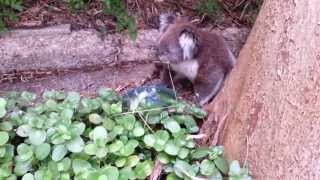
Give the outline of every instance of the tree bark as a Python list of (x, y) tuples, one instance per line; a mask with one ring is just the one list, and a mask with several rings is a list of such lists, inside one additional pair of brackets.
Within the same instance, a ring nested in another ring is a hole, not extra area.
[[(208, 107), (212, 111), (211, 118), (204, 125), (216, 122), (224, 125), (217, 141), (225, 146), (225, 153), (228, 159), (238, 159), (242, 162), (247, 162), (250, 172), (254, 179), (320, 179), (320, 43), (320, 3), (316, 0), (292, 0), (288, 1), (270, 0), (265, 0), (255, 24), (244, 47), (240, 53), (236, 67), (231, 73), (220, 93)], [(216, 142), (213, 137), (215, 132), (211, 132), (211, 144)]]

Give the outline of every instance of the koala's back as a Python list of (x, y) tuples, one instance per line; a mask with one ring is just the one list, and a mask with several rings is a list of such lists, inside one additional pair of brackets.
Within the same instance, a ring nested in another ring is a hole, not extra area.
[(202, 31), (200, 32), (199, 32), (201, 44), (197, 58), (200, 66), (200, 69), (205, 70), (213, 70), (218, 68), (222, 68), (227, 72), (229, 72), (233, 67), (235, 63), (235, 58), (231, 52), (222, 36), (219, 33), (215, 32), (209, 32), (200, 30)]

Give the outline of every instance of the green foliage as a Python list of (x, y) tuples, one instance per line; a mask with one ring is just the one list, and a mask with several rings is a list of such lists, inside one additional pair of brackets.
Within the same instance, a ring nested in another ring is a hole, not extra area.
[(199, 14), (208, 16), (210, 19), (215, 18), (218, 14), (219, 10), (219, 6), (218, 5), (217, 0), (200, 0), (199, 2), (198, 0), (197, 8), (196, 6), (197, 11)]
[(129, 37), (133, 40), (135, 40), (137, 36), (137, 32), (136, 21), (134, 17), (129, 15), (124, 4), (124, 1), (120, 0), (101, 0), (101, 1), (104, 5), (104, 12), (108, 15), (110, 15), (116, 17), (117, 23), (116, 27), (116, 31), (121, 31), (127, 28), (128, 30)]
[(79, 10), (82, 9), (88, 4), (89, 0), (65, 0), (66, 3), (71, 13), (74, 14)]
[[(156, 159), (164, 163), (163, 174), (168, 179), (195, 179), (199, 177), (205, 177), (209, 179), (220, 179), (224, 176), (229, 175), (231, 179), (250, 179), (247, 168), (241, 168), (237, 161), (232, 162), (229, 169), (227, 161), (223, 157), (223, 147), (196, 147), (194, 140), (189, 138), (192, 133), (199, 133), (195, 126), (195, 120), (206, 116), (205, 112), (198, 108), (173, 99), (168, 107), (157, 107), (158, 110), (146, 109), (142, 102), (134, 112), (124, 111), (121, 98), (113, 91), (108, 89), (99, 89), (97, 98), (81, 98), (79, 94), (75, 92), (64, 93), (55, 91), (47, 91), (39, 98), (34, 94), (27, 92), (18, 93), (12, 92), (0, 98), (0, 179), (60, 179), (65, 180), (74, 179), (78, 180), (93, 179), (118, 179), (122, 180), (133, 179), (145, 179), (151, 174)], [(147, 125), (151, 114), (160, 120)]]
[(15, 11), (22, 11), (22, 4), (21, 6), (22, 1), (20, 0), (0, 0), (0, 32), (5, 31), (6, 29), (5, 23), (5, 19), (9, 19), (12, 21), (17, 21), (17, 18), (15, 14)]

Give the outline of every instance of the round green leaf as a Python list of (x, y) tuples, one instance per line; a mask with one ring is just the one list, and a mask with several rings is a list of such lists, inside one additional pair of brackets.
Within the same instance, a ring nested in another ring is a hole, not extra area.
[(112, 131), (115, 126), (115, 123), (112, 119), (108, 118), (104, 118), (103, 125), (108, 131)]
[(38, 160), (44, 160), (50, 153), (50, 144), (46, 143), (42, 143), (44, 144), (41, 144), (37, 146), (36, 145), (35, 151), (35, 155)]
[[(0, 158), (3, 158), (6, 154), (6, 148), (4, 147), (0, 147)], [(1, 176), (0, 175), (0, 177), (1, 177)]]
[(22, 180), (34, 180), (34, 178), (33, 174), (29, 173), (25, 174), (22, 178)]
[(28, 137), (30, 133), (32, 130), (32, 129), (29, 125), (25, 124), (20, 126), (19, 126), (16, 133), (19, 135), (17, 136), (24, 137)]
[(71, 180), (70, 174), (68, 173), (62, 173), (60, 176), (60, 180)]
[(215, 159), (214, 158), (214, 162), (217, 167), (223, 174), (227, 174), (228, 172), (228, 164), (227, 162), (223, 157), (219, 156)]
[(31, 170), (32, 166), (30, 162), (19, 162), (21, 163), (16, 163), (14, 168), (14, 172), (17, 176), (21, 176), (25, 174), (29, 171)]
[(12, 170), (13, 162), (5, 162), (7, 163), (2, 163), (0, 166), (0, 179), (2, 178), (7, 180), (11, 178), (9, 177), (12, 173)]
[(165, 145), (169, 139), (170, 137), (168, 132), (163, 130), (160, 130), (156, 132), (155, 135), (156, 141), (153, 147), (157, 150), (155, 151), (162, 151), (164, 149)]
[(121, 126), (117, 125), (113, 128), (112, 133), (116, 135), (120, 135), (123, 134), (125, 129)]
[(72, 109), (64, 109), (61, 113), (61, 119), (66, 122), (72, 121), (71, 120), (73, 116), (74, 112)]
[(63, 145), (58, 145), (54, 147), (52, 154), (52, 160), (57, 161), (59, 161), (64, 158), (64, 157), (67, 153), (68, 152), (67, 148)]
[[(207, 180), (223, 180), (223, 177), (219, 170), (216, 168), (212, 170), (213, 172), (211, 176), (207, 178), (209, 179)], [(230, 180), (233, 180), (231, 179), (233, 178), (229, 177)]]
[(127, 159), (126, 163), (126, 167), (133, 167), (137, 165), (140, 160), (140, 158), (136, 155), (131, 155), (133, 156), (129, 156)]
[(153, 167), (153, 162), (149, 160), (148, 160), (146, 161), (145, 161), (141, 163), (137, 164), (137, 165), (134, 169), (135, 174), (138, 179), (144, 179), (152, 173)]
[(80, 159), (74, 159), (72, 162), (73, 173), (74, 172), (76, 174), (80, 173), (81, 171), (85, 171), (91, 168), (91, 164), (88, 161)]
[(36, 95), (34, 93), (26, 92), (28, 91), (23, 91), (21, 94), (22, 99), (29, 102), (35, 100), (36, 99)]
[(187, 115), (186, 117), (185, 115), (184, 124), (188, 130), (188, 132), (193, 133), (195, 133), (199, 131), (199, 128), (196, 122), (193, 118), (192, 116)]
[(5, 122), (1, 122), (0, 125), (0, 131), (10, 131), (14, 128), (13, 127), (12, 123), (8, 121), (3, 121)]
[(121, 117), (122, 118), (117, 119), (117, 123), (124, 127), (124, 128), (128, 130), (132, 130), (134, 127), (136, 120), (134, 115), (130, 114), (126, 115)]
[(84, 123), (80, 122), (75, 122), (77, 123), (73, 123), (71, 126), (71, 127), (70, 131), (73, 136), (78, 136), (82, 135), (85, 130), (85, 126), (86, 127)]
[(153, 147), (154, 143), (155, 145), (156, 140), (154, 135), (152, 134), (148, 134), (146, 135), (145, 135), (143, 139), (144, 143), (148, 146)]
[(124, 167), (124, 168), (120, 170), (119, 175), (120, 173), (119, 180), (137, 179), (135, 178), (135, 174), (134, 171), (130, 168), (128, 167)]
[(118, 140), (116, 140), (116, 141), (109, 145), (108, 150), (109, 148), (109, 152), (114, 153), (120, 150), (124, 145), (122, 141)]
[(29, 140), (31, 144), (36, 145), (36, 146), (41, 144), (45, 142), (46, 138), (46, 132), (42, 130), (34, 130), (30, 132), (29, 135)]
[(57, 168), (59, 172), (66, 171), (68, 171), (70, 169), (71, 165), (71, 160), (68, 158), (64, 158), (61, 162), (57, 163)]
[(217, 158), (218, 156), (223, 155), (224, 149), (224, 147), (222, 146), (216, 146), (212, 148), (211, 149), (209, 153), (209, 159), (213, 160)]
[(136, 137), (140, 137), (144, 135), (144, 128), (139, 126), (137, 128), (136, 126), (133, 130), (133, 135)]
[(120, 149), (120, 154), (123, 156), (128, 156), (134, 153), (135, 149), (139, 144), (137, 140), (129, 140), (127, 144), (123, 145), (125, 146)]
[(42, 97), (45, 99), (52, 99), (63, 100), (65, 98), (65, 94), (62, 92), (57, 91), (53, 90), (47, 90), (43, 93)]
[(186, 148), (181, 148), (178, 154), (178, 157), (181, 159), (185, 159), (188, 155), (189, 154), (189, 150)]
[(169, 173), (171, 174), (167, 175), (166, 180), (180, 180), (179, 176), (178, 178), (177, 175), (174, 173)]
[(213, 162), (209, 160), (206, 159), (202, 161), (200, 165), (200, 171), (202, 175), (209, 176), (213, 175), (214, 171), (215, 167), (216, 169), (214, 162)]
[(188, 140), (186, 144), (186, 147), (192, 149), (193, 147), (194, 149), (196, 145), (194, 141), (192, 140)]
[(2, 146), (8, 142), (9, 138), (9, 134), (7, 132), (1, 131), (0, 132), (0, 146)]
[(170, 131), (172, 133), (178, 133), (181, 129), (180, 125), (175, 121), (171, 120), (169, 120), (164, 123), (164, 127)]
[(96, 151), (96, 146), (92, 143), (88, 144), (87, 144), (84, 149), (84, 152), (89, 155), (95, 155)]
[(196, 171), (188, 162), (177, 159), (174, 165), (174, 171), (176, 175), (182, 178), (183, 178), (185, 173), (187, 172), (190, 176), (196, 176)]
[(7, 102), (4, 98), (0, 98), (0, 118), (4, 117), (6, 113), (6, 106)]
[(26, 144), (22, 143), (23, 144), (19, 144), (17, 148), (17, 152), (19, 156), (17, 157), (19, 157), (19, 161), (22, 161), (23, 162), (28, 160), (32, 158), (33, 154), (33, 151), (31, 147)]
[(176, 145), (175, 145), (173, 141), (170, 140), (165, 146), (165, 147), (164, 151), (168, 154), (174, 156), (178, 155), (180, 148)]
[(110, 89), (103, 88), (99, 88), (97, 91), (98, 95), (104, 99), (107, 100), (113, 100), (117, 99), (117, 94), (114, 90)]
[(197, 150), (192, 151), (191, 155), (192, 159), (201, 159), (205, 157), (209, 154), (210, 150), (210, 148), (206, 146), (203, 146), (196, 149)]
[(119, 176), (119, 173), (118, 168), (111, 166), (106, 166), (105, 168), (104, 166), (102, 173), (107, 176), (107, 177), (103, 179), (98, 179), (101, 180), (107, 180), (105, 179), (110, 180), (108, 179), (113, 180), (117, 180)]
[(103, 148), (98, 148), (96, 152), (95, 151), (95, 155), (99, 158), (102, 158), (106, 156), (107, 154), (107, 150), (104, 146)]
[(124, 166), (126, 162), (126, 158), (120, 158), (115, 161), (115, 165), (118, 167), (123, 167)]
[(239, 162), (236, 160), (235, 160), (231, 162), (230, 165), (230, 170), (229, 175), (232, 176), (236, 176), (240, 175), (241, 171), (241, 168)]
[[(103, 174), (102, 174), (98, 171), (89, 171), (87, 176), (86, 179), (95, 180), (108, 180), (107, 175)], [(78, 179), (84, 179), (84, 177), (82, 178), (75, 178)], [(85, 176), (84, 174), (83, 176)]]
[(80, 136), (79, 136), (75, 137), (75, 138), (71, 140), (66, 143), (66, 148), (71, 152), (75, 153), (79, 153), (83, 150), (84, 146), (84, 142)]
[(161, 163), (165, 164), (168, 164), (170, 161), (170, 157), (165, 153), (161, 153), (163, 152), (159, 153), (157, 156), (157, 158)]
[(91, 114), (89, 116), (89, 121), (94, 124), (100, 124), (103, 120), (101, 116), (95, 113)]
[(73, 92), (69, 92), (67, 95), (67, 96), (64, 101), (64, 104), (68, 106), (70, 108), (77, 108), (79, 104), (80, 100), (80, 96), (79, 93)]
[[(54, 176), (52, 171), (51, 171), (47, 168), (42, 168), (38, 170), (34, 173), (34, 175), (36, 180), (49, 180), (54, 179), (53, 176)], [(55, 175), (58, 176), (58, 174)]]
[(106, 129), (102, 126), (97, 126), (97, 128), (96, 126), (92, 132), (92, 138), (93, 140), (102, 139), (107, 139), (107, 133)]

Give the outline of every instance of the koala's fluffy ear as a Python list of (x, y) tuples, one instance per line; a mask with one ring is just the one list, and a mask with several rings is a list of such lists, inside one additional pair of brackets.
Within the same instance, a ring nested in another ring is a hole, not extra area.
[(193, 59), (198, 50), (198, 43), (199, 45), (197, 34), (189, 27), (187, 27), (183, 30), (182, 30), (179, 36), (179, 44), (181, 48), (183, 51), (183, 58), (184, 60), (188, 60)]
[(175, 19), (176, 19), (176, 15), (175, 15), (172, 13), (163, 13), (165, 14), (161, 14), (159, 18), (160, 23), (159, 28), (159, 30), (161, 33), (165, 32), (169, 25), (174, 23)]

